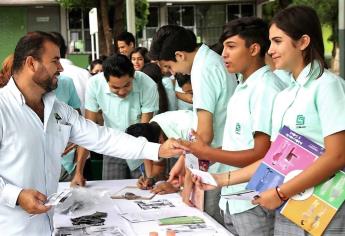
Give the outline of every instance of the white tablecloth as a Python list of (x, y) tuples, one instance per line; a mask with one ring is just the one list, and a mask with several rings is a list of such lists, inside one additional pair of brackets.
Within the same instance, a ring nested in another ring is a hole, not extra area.
[[(138, 206), (132, 201), (121, 199), (111, 199), (110, 197), (103, 200), (99, 201), (84, 213), (91, 214), (97, 212), (95, 211), (107, 212), (108, 215), (105, 222), (105, 225), (118, 227), (129, 236), (136, 235), (148, 236), (150, 232), (154, 231), (159, 232), (159, 236), (165, 236), (165, 228), (159, 225), (157, 221), (152, 221), (136, 223), (131, 223), (119, 215), (119, 213)], [(198, 236), (205, 235), (217, 235), (221, 236), (232, 235), (226, 229), (205, 213), (200, 211), (195, 208), (192, 208), (183, 203), (179, 194), (170, 194), (166, 195), (157, 195), (151, 200), (166, 199), (173, 203), (177, 209), (182, 211), (188, 215), (193, 215), (202, 217), (207, 225), (209, 225), (214, 228), (218, 232), (212, 232), (198, 233)], [(136, 180), (132, 179), (125, 180), (94, 181), (88, 181), (86, 186), (88, 190), (92, 189), (91, 193), (115, 193), (127, 186), (135, 186)], [(70, 218), (76, 217), (80, 215), (67, 215), (55, 213), (54, 216), (54, 226), (55, 228), (63, 226), (72, 226)], [(69, 183), (65, 182), (59, 184), (59, 191), (69, 187)], [(191, 235), (193, 234), (184, 233), (176, 235)]]

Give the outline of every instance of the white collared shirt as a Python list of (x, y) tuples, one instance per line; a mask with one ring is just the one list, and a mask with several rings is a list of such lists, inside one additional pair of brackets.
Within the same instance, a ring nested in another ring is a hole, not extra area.
[(77, 91), (80, 101), (80, 108), (83, 115), (85, 114), (85, 93), (88, 80), (91, 75), (90, 74), (87, 70), (74, 65), (73, 64), (70, 60), (61, 57), (60, 62), (61, 64), (64, 69), (64, 71), (60, 74), (72, 78), (74, 84)]
[(43, 95), (44, 109), (44, 124), (32, 109), (26, 105), (24, 97), (21, 93), (12, 78), (6, 87), (0, 90), (0, 219), (1, 235), (51, 235), (52, 229), (52, 210), (46, 214), (42, 214), (32, 217), (19, 206), (15, 205), (21, 189), (35, 189), (48, 196), (56, 192), (60, 173), (60, 161), (61, 155), (68, 141), (72, 142), (91, 150), (108, 155), (120, 157), (126, 159), (136, 159), (151, 158), (157, 161), (159, 145), (147, 142), (145, 138), (135, 138), (117, 130), (101, 127), (79, 115), (74, 109), (63, 103), (57, 101), (53, 92)]

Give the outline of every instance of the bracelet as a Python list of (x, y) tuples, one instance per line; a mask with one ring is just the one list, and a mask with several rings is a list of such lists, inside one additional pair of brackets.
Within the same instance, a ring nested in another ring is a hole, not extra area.
[(288, 200), (288, 197), (283, 193), (281, 191), (279, 186), (278, 185), (275, 189), (278, 196), (281, 201), (283, 201), (283, 202)]
[(231, 172), (230, 170), (228, 173), (228, 182), (227, 186), (230, 186), (230, 182)]

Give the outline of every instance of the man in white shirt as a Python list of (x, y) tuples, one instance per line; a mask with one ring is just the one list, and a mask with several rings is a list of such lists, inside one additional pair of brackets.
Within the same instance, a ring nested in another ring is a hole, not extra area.
[(2, 235), (51, 235), (53, 229), (52, 216), (53, 212), (44, 203), (48, 196), (56, 192), (61, 167), (60, 162), (61, 155), (68, 141), (72, 142), (98, 152), (127, 159), (151, 158), (153, 160), (158, 160), (158, 155), (162, 157), (179, 155), (183, 152), (175, 147), (179, 146), (174, 140), (170, 140), (160, 146), (149, 142), (142, 138), (135, 138), (116, 130), (98, 126), (94, 123), (85, 119), (72, 108), (56, 100), (55, 95), (51, 91), (57, 87), (58, 76), (63, 69), (59, 61), (60, 57), (58, 44), (52, 36), (43, 32), (33, 32), (21, 38), (16, 47), (14, 55), (13, 76), (6, 87), (0, 90), (0, 226)]

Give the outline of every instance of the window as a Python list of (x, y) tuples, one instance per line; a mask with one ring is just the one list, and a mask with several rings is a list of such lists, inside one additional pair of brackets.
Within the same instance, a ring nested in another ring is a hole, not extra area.
[(91, 50), (91, 37), (89, 31), (89, 18), (88, 13), (90, 9), (84, 9), (84, 10), (76, 8), (77, 9), (71, 9), (68, 13), (68, 44), (69, 52), (71, 53), (86, 52), (90, 52)]
[(149, 7), (149, 11), (148, 22), (146, 26), (147, 27), (158, 27), (159, 25), (159, 8), (157, 7)]
[(254, 11), (254, 5), (252, 4), (230, 4), (228, 5), (227, 6), (227, 21), (232, 21), (230, 20), (236, 19), (242, 17), (249, 16), (253, 16), (255, 12)]
[(168, 9), (168, 24), (171, 24), (183, 26), (187, 28), (192, 27), (194, 27), (195, 23), (194, 16), (194, 6), (186, 6), (182, 5), (180, 6), (169, 6)]

